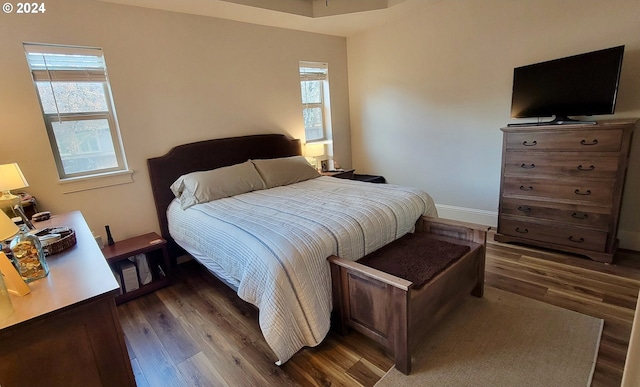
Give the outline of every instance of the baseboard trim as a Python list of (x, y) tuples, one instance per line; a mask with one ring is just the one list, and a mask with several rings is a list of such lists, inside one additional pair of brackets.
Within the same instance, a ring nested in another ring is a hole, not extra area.
[(459, 207), (447, 205), (436, 204), (439, 217), (455, 220), (480, 224), (496, 228), (497, 226), (498, 212)]
[(618, 230), (619, 248), (636, 251), (640, 251), (640, 232), (636, 232), (623, 230)]
[[(439, 216), (444, 218), (475, 223), (497, 228), (498, 212), (474, 209), (440, 204), (436, 204)], [(626, 250), (640, 251), (640, 232), (622, 230), (618, 230), (619, 247)]]

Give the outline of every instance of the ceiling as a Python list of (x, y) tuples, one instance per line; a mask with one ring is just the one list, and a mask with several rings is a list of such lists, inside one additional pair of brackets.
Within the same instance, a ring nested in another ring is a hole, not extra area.
[(348, 37), (397, 19), (430, 5), (445, 0), (98, 0), (100, 1), (183, 13), (215, 17), (263, 25)]

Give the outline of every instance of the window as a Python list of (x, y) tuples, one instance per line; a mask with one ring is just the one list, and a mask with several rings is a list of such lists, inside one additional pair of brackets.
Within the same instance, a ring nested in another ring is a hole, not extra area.
[(300, 62), (299, 67), (301, 86), (301, 90), (306, 141), (310, 142), (325, 141), (330, 140), (331, 134), (329, 103), (328, 67), (326, 63), (308, 62)]
[(49, 45), (24, 44), (28, 63), (39, 99), (48, 135), (60, 178), (64, 179), (100, 176), (111, 172), (126, 171), (127, 167), (114, 109), (103, 53), (101, 49), (95, 48)]

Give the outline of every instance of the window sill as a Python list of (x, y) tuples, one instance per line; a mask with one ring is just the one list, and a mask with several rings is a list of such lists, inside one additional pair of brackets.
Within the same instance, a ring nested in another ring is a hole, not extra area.
[(59, 184), (61, 187), (64, 194), (94, 189), (117, 185), (129, 183), (133, 182), (132, 176), (134, 171), (128, 170), (126, 171), (122, 171), (86, 177), (63, 179), (59, 180)]

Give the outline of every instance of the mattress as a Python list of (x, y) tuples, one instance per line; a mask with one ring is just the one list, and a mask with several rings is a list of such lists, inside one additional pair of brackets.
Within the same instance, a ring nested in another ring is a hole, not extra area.
[(329, 177), (320, 177), (281, 187), (257, 191), (195, 205), (183, 211), (175, 200), (168, 208), (169, 231), (174, 240), (209, 270), (235, 289), (240, 298), (258, 307), (260, 329), (278, 359), (277, 364), (283, 364), (301, 348), (319, 344), (328, 333), (332, 306), (330, 270), (326, 258), (332, 254), (348, 260), (357, 260), (413, 230), (420, 215), (438, 216), (432, 198), (423, 190), (386, 184), (375, 184)]

